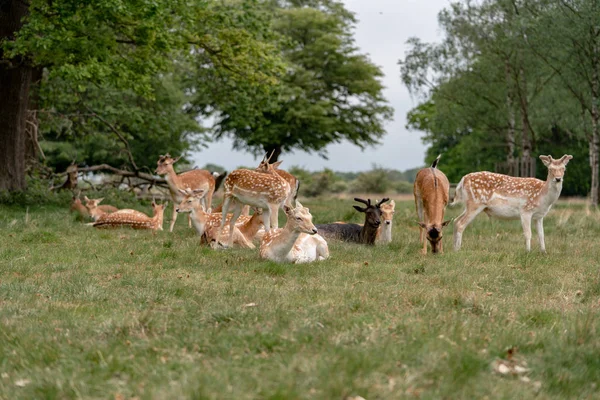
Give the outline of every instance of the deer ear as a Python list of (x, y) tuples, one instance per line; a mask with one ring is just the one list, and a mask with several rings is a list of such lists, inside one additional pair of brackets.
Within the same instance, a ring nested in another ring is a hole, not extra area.
[(291, 214), (292, 208), (289, 206), (284, 204), (283, 207), (284, 212), (285, 212), (288, 216), (290, 212)]
[(91, 200), (85, 195), (84, 194), (84, 200), (87, 202)]
[(426, 224), (422, 222), (418, 221), (416, 222), (421, 228), (426, 229)]
[(182, 156), (180, 156), (176, 158), (172, 161), (172, 164), (176, 163)]
[(393, 200), (391, 200), (389, 204), (393, 207), (395, 207), (395, 201)]
[(96, 200), (96, 204), (98, 204), (104, 200), (104, 198), (100, 198)]
[(282, 160), (278, 161), (277, 161), (272, 164), (274, 168), (278, 168), (281, 164), (284, 161)]
[(568, 163), (573, 157), (574, 156), (570, 155), (564, 154), (566, 155), (563, 155), (559, 161), (560, 161), (565, 165), (569, 164)]
[(164, 202), (162, 206), (164, 211), (165, 207), (166, 208), (169, 203), (167, 200), (165, 203)]
[(184, 195), (188, 195), (188, 194), (187, 190), (183, 189), (178, 189), (179, 192)]
[(452, 221), (452, 219), (450, 220), (445, 221), (442, 223), (442, 227), (444, 227), (451, 223)]
[(203, 189), (195, 189), (191, 192), (195, 195), (199, 195), (204, 193), (206, 191)]
[(543, 163), (544, 165), (548, 167), (551, 164), (552, 158), (551, 156), (540, 155), (539, 157)]
[(358, 211), (360, 212), (364, 212), (362, 213), (366, 212), (366, 208), (365, 208), (358, 206), (354, 205), (353, 207)]

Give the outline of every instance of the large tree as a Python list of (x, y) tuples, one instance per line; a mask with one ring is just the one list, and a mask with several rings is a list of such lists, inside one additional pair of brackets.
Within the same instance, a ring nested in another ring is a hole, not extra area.
[[(237, 101), (218, 104), (214, 112), (216, 119), (214, 130), (217, 138), (225, 136), (233, 137), (235, 148), (247, 149), (255, 153), (274, 152), (273, 159), (277, 159), (282, 152), (296, 149), (319, 152), (323, 155), (328, 144), (346, 140), (361, 147), (377, 143), (384, 133), (384, 122), (391, 117), (392, 112), (382, 95), (381, 70), (364, 55), (357, 51), (352, 34), (352, 28), (355, 22), (354, 16), (338, 1), (272, 1), (273, 30), (280, 35), (279, 45), (287, 65), (287, 69), (279, 84), (266, 93), (251, 99), (255, 112), (249, 113), (245, 106), (246, 102)], [(201, 97), (197, 103), (198, 107), (206, 107)]]

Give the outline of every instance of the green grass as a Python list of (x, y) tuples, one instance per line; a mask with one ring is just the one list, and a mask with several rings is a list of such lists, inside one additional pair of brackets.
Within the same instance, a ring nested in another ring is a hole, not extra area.
[[(307, 265), (282, 265), (260, 260), (257, 251), (245, 250), (214, 251), (200, 246), (194, 231), (186, 227), (185, 217), (179, 220), (174, 234), (122, 230), (97, 231), (76, 221), (65, 209), (31, 206), (28, 210), (0, 205), (0, 399), (67, 398), (214, 399), (342, 399), (351, 395), (370, 399), (464, 399), (483, 398), (530, 399), (598, 398), (600, 388), (600, 245), (600, 215), (579, 205), (559, 204), (546, 219), (547, 256), (539, 253), (536, 239), (531, 254), (526, 254), (519, 222), (492, 222), (481, 216), (465, 231), (461, 253), (451, 251), (451, 229), (447, 229), (443, 256), (420, 256), (413, 202), (397, 202), (393, 244), (373, 248), (330, 242), (331, 260)], [(303, 202), (313, 213), (315, 222), (328, 222), (350, 217), (360, 222), (359, 214), (350, 212), (352, 201), (323, 199)], [(490, 364), (515, 345), (518, 358), (527, 362), (530, 382), (495, 374)], [(456, 216), (460, 210), (448, 210), (449, 216)]]

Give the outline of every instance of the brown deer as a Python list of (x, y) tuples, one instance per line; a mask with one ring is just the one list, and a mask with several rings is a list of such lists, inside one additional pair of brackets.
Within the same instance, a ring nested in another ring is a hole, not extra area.
[[(273, 226), (271, 226), (271, 214), (276, 214), (278, 209), (284, 201), (288, 198), (290, 191), (290, 187), (287, 181), (278, 175), (275, 171), (272, 165), (268, 164), (267, 172), (260, 172), (243, 169), (238, 169), (229, 174), (225, 180), (224, 187), (225, 192), (223, 204), (222, 219), (219, 231), (223, 229), (231, 201), (235, 200), (233, 214), (230, 221), (230, 239), (227, 246), (232, 246), (233, 235), (233, 227), (241, 212), (242, 205), (246, 204), (263, 209), (263, 220), (265, 232), (269, 232), (272, 227), (277, 228), (278, 222), (275, 218)], [(215, 236), (220, 237), (219, 233)]]
[(105, 198), (94, 199), (90, 199), (86, 196), (83, 197), (86, 203), (85, 205), (88, 210), (89, 214), (95, 222), (99, 217), (105, 214), (109, 214), (119, 210), (115, 207), (110, 205), (102, 205), (98, 204), (103, 201)]
[(260, 247), (260, 257), (277, 262), (282, 262), (303, 263), (323, 260), (329, 258), (329, 252), (327, 242), (321, 236), (317, 234), (317, 229), (312, 222), (312, 216), (307, 208), (303, 207), (299, 202), (296, 202), (296, 207), (292, 208), (287, 204), (283, 206), (284, 211), (287, 217), (287, 222), (284, 228), (274, 229), (264, 234)]
[[(291, 205), (296, 201), (300, 184), (300, 182), (295, 176), (284, 170), (279, 169), (279, 167), (283, 161), (277, 161), (271, 164), (277, 174), (287, 181), (290, 186), (290, 194), (286, 200), (285, 199), (286, 204)], [(263, 159), (259, 165), (256, 170), (260, 172), (267, 172), (268, 168), (268, 160)]]
[[(234, 234), (233, 245), (237, 244), (241, 247), (254, 249), (255, 247), (252, 242), (263, 226), (262, 215), (262, 209), (254, 208), (254, 212), (249, 220), (236, 224)], [(217, 242), (220, 245), (224, 244), (229, 236), (229, 226), (225, 226), (218, 239), (216, 235), (219, 227), (211, 225), (205, 231), (205, 233), (200, 242), (212, 243)]]
[(93, 224), (94, 227), (99, 228), (108, 228), (129, 227), (135, 229), (143, 229), (152, 230), (155, 232), (158, 230), (162, 230), (164, 210), (169, 202), (159, 205), (152, 201), (153, 215), (152, 219), (142, 212), (131, 209), (124, 209), (108, 214), (101, 215)]
[(531, 251), (531, 220), (535, 221), (540, 245), (541, 252), (546, 252), (543, 225), (543, 219), (560, 196), (566, 166), (573, 157), (565, 154), (557, 161), (550, 156), (540, 155), (539, 157), (548, 169), (548, 173), (546, 181), (533, 178), (522, 178), (487, 172), (479, 172), (471, 173), (463, 177), (457, 187), (453, 205), (461, 203), (465, 204), (465, 210), (454, 222), (454, 250), (459, 250), (462, 243), (462, 233), (467, 226), (479, 213), (484, 212), (490, 217), (502, 219), (520, 219), (525, 237), (526, 250)]
[(392, 239), (392, 231), (393, 217), (395, 213), (395, 201), (391, 200), (388, 204), (381, 204), (381, 215), (382, 223), (378, 229), (376, 239), (376, 243), (380, 243), (384, 244), (391, 243)]
[(444, 173), (437, 169), (437, 165), (440, 159), (441, 155), (439, 155), (429, 168), (424, 168), (417, 172), (413, 190), (417, 214), (419, 219), (418, 224), (420, 228), (420, 242), (422, 246), (421, 254), (427, 254), (427, 242), (431, 244), (432, 253), (443, 253), (443, 246), (442, 242), (443, 228), (448, 225), (451, 221), (443, 221), (445, 209), (448, 203), (449, 197), (449, 182)]
[[(164, 155), (160, 155), (157, 164), (156, 173), (160, 175), (166, 175), (166, 179), (173, 203), (173, 211), (169, 231), (172, 232), (177, 218), (177, 213), (176, 211), (177, 205), (181, 203), (183, 197), (179, 191), (180, 189), (203, 190), (204, 198), (202, 199), (205, 209), (210, 209), (212, 204), (212, 198), (213, 194), (219, 187), (226, 173), (224, 173), (215, 177), (210, 171), (199, 169), (195, 169), (178, 174), (174, 170), (173, 164), (177, 162), (181, 157), (173, 158), (168, 154)], [(187, 220), (191, 227), (191, 217)]]
[(81, 217), (86, 218), (90, 217), (90, 213), (86, 207), (81, 201), (78, 194), (77, 196), (73, 196), (72, 199), (69, 211), (71, 212), (75, 212), (81, 216)]
[[(188, 189), (186, 190), (180, 190), (183, 199), (176, 209), (177, 213), (190, 213), (193, 226), (201, 237), (201, 243), (211, 243), (210, 239), (206, 240), (208, 235), (211, 238), (216, 237), (216, 230), (219, 228), (221, 220), (221, 213), (216, 213), (206, 212), (201, 201), (203, 194), (202, 189), (192, 190)], [(248, 216), (241, 216), (238, 220), (236, 228), (240, 227), (252, 218)], [(236, 231), (236, 236), (234, 238), (234, 242), (240, 244), (241, 241), (244, 247), (251, 247), (244, 244), (247, 241), (240, 239), (237, 235), (240, 231)], [(210, 230), (210, 235), (205, 234)], [(228, 220), (232, 217), (230, 213)]]

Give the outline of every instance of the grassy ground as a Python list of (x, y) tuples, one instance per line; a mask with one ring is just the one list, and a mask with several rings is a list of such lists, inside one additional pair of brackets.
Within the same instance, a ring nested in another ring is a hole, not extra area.
[[(256, 250), (211, 251), (198, 245), (198, 238), (180, 217), (174, 234), (130, 231), (98, 231), (79, 223), (65, 209), (39, 207), (26, 210), (0, 205), (0, 398), (205, 399), (342, 399), (359, 395), (366, 399), (422, 398), (496, 398), (527, 399), (600, 398), (600, 364), (600, 247), (598, 243), (600, 215), (579, 204), (559, 204), (546, 220), (547, 256), (539, 253), (536, 239), (531, 254), (526, 254), (519, 222), (491, 222), (480, 216), (465, 232), (461, 253), (450, 252), (451, 228), (446, 233), (446, 254), (437, 257), (420, 255), (412, 202), (397, 203), (393, 244), (372, 248), (330, 242), (331, 260), (309, 265), (280, 265), (260, 260)], [(306, 201), (318, 223), (358, 217), (349, 200)], [(506, 350), (515, 347), (511, 361), (530, 369), (522, 378), (494, 373), (493, 362), (510, 357)], [(450, 217), (460, 210), (449, 210)]]

